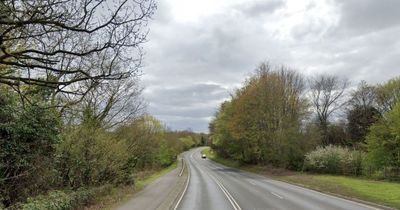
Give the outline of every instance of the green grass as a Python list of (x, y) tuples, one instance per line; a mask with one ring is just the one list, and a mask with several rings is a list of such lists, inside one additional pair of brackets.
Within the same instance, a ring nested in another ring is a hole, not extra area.
[(178, 166), (174, 163), (168, 167), (161, 170), (149, 171), (144, 172), (138, 175), (135, 186), (131, 186), (115, 187), (111, 188), (107, 194), (103, 196), (99, 196), (94, 202), (94, 204), (90, 206), (85, 208), (85, 210), (110, 210), (127, 201), (134, 196), (134, 194), (138, 192), (144, 188), (144, 187), (173, 170)]
[(275, 178), (280, 180), (302, 185), (306, 187), (320, 191), (333, 193), (355, 198), (367, 201), (392, 207), (400, 209), (400, 183), (396, 183), (383, 181), (377, 181), (351, 177), (327, 175), (294, 174), (296, 175), (275, 177)]
[[(395, 208), (400, 210), (400, 183), (370, 180), (356, 177), (351, 177), (328, 175), (320, 175), (301, 173), (291, 172), (290, 175), (273, 175), (271, 178), (300, 185), (323, 192), (327, 192), (363, 200)], [(237, 168), (262, 175), (269, 174), (265, 172), (272, 169), (266, 167), (249, 165), (240, 165), (239, 162), (226, 159), (220, 157), (209, 148), (207, 148), (202, 151), (210, 159), (227, 166)]]

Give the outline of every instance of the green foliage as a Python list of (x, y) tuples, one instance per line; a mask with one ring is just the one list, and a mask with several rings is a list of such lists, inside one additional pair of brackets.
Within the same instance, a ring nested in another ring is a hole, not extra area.
[(288, 176), (282, 176), (278, 178), (292, 183), (303, 185), (315, 190), (325, 192), (337, 194), (342, 195), (348, 197), (359, 199), (367, 201), (392, 207), (395, 209), (400, 209), (400, 183), (391, 182), (383, 181), (378, 181), (368, 180), (364, 178), (351, 177), (330, 175), (314, 175), (302, 173), (297, 174)]
[(62, 143), (57, 146), (57, 165), (56, 169), (59, 173), (62, 185), (77, 188), (84, 186), (97, 186), (108, 183), (125, 182), (129, 180), (120, 180), (124, 177), (128, 177), (122, 169), (129, 158), (125, 143), (116, 139), (111, 133), (101, 128), (96, 127), (89, 124), (67, 128), (66, 128), (63, 133), (64, 138)]
[(368, 164), (377, 167), (383, 167), (387, 166), (400, 167), (400, 102), (389, 112), (385, 113), (382, 119), (371, 127), (371, 130), (367, 137), (367, 142), (368, 156), (367, 160)]
[(74, 190), (53, 190), (45, 194), (34, 197), (29, 197), (25, 203), (20, 203), (10, 207), (10, 210), (18, 209), (25, 210), (66, 210), (81, 209), (82, 207), (91, 203), (96, 199), (96, 196), (102, 196), (107, 194), (114, 189), (112, 185), (104, 185), (104, 186), (92, 188), (81, 188)]
[(319, 147), (315, 150), (310, 152), (305, 155), (304, 167), (303, 169), (307, 171), (322, 173), (338, 174), (347, 175), (360, 175), (362, 171), (362, 165), (365, 154), (360, 151), (350, 149), (346, 147), (337, 146), (331, 145), (323, 147)]
[(47, 107), (47, 104), (39, 94), (32, 95), (30, 103), (22, 103), (19, 99), (17, 94), (4, 86), (0, 86), (0, 148), (0, 186), (0, 202), (7, 206), (17, 201), (23, 200), (29, 195), (34, 195), (41, 192), (47, 188), (49, 182), (51, 182), (51, 167), (53, 164), (55, 146), (59, 141), (59, 129), (60, 121), (57, 112), (53, 109)]
[(184, 150), (187, 150), (191, 148), (195, 145), (195, 143), (194, 139), (190, 136), (184, 136), (186, 137), (182, 137), (178, 139), (182, 142)]
[(377, 87), (377, 102), (379, 106), (381, 113), (384, 113), (392, 110), (400, 100), (400, 77), (397, 77), (390, 80), (384, 84)]
[(311, 141), (308, 141), (306, 133), (302, 131), (302, 122), (307, 116), (307, 111), (308, 107), (307, 100), (303, 97), (304, 85), (302, 77), (298, 74), (283, 68), (273, 72), (267, 64), (262, 64), (254, 76), (248, 79), (243, 87), (236, 92), (231, 101), (223, 103), (214, 120), (210, 125), (211, 136), (213, 143), (213, 148), (223, 157), (227, 157), (242, 161), (246, 163), (254, 163), (269, 164), (291, 168), (297, 168), (301, 166), (304, 153), (309, 149)]
[(38, 196), (34, 198), (29, 198), (26, 203), (21, 205), (18, 209), (25, 210), (44, 210), (42, 209), (51, 210), (72, 210), (77, 208), (88, 203), (92, 198), (91, 192), (85, 189), (81, 189), (74, 191), (53, 191), (45, 195)]

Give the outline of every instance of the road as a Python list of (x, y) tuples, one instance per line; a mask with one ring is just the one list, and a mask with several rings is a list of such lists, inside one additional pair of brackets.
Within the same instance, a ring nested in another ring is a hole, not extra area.
[(180, 170), (176, 169), (164, 176), (158, 179), (154, 182), (147, 186), (141, 191), (135, 195), (132, 199), (115, 209), (117, 210), (153, 210), (157, 209), (166, 198), (170, 189), (172, 189), (177, 182), (177, 179), (179, 171)]
[(227, 167), (209, 160), (201, 158), (201, 153), (202, 148), (198, 148), (185, 153), (184, 157), (189, 169), (190, 174), (187, 189), (184, 193), (182, 198), (175, 208), (182, 210), (248, 210), (275, 210), (279, 209), (314, 210), (321, 209), (328, 210), (333, 209), (337, 210), (342, 209), (354, 210), (377, 209), (373, 207), (336, 197), (275, 180), (251, 173), (249, 173)]

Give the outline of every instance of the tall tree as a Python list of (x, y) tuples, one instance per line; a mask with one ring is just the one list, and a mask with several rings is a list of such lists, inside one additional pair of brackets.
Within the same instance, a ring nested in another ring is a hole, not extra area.
[(400, 103), (396, 104), (391, 111), (384, 113), (384, 117), (381, 118), (378, 122), (371, 126), (371, 130), (367, 137), (367, 147), (368, 151), (367, 160), (370, 164), (376, 167), (383, 167), (387, 166), (396, 167), (400, 167)]
[(357, 89), (351, 93), (351, 97), (349, 101), (349, 107), (347, 112), (348, 130), (349, 136), (352, 144), (355, 146), (359, 143), (365, 143), (365, 137), (369, 130), (369, 127), (379, 119), (380, 113), (377, 108), (376, 98), (377, 96), (377, 91), (375, 87), (367, 84), (365, 81), (361, 81), (359, 84)]
[(224, 103), (211, 127), (215, 130), (212, 134), (213, 142), (220, 145), (220, 148), (231, 157), (250, 163), (257, 163), (272, 164), (285, 167), (297, 167), (298, 160), (302, 159), (302, 149), (304, 145), (301, 136), (301, 122), (306, 116), (307, 105), (306, 100), (303, 94), (304, 88), (304, 82), (301, 75), (284, 67), (277, 69), (273, 69), (270, 65), (263, 63), (257, 70), (255, 74), (247, 80), (242, 88), (237, 91), (230, 102)]
[[(116, 1), (104, 0), (79, 0), (75, 1), (55, 0), (5, 0), (0, 2), (0, 65), (9, 66), (8, 71), (0, 73), (0, 83), (7, 84), (11, 86), (18, 87), (24, 84), (49, 87), (53, 88), (58, 92), (78, 94), (85, 94), (91, 87), (82, 89), (81, 81), (89, 81), (95, 86), (99, 81), (110, 80), (118, 80), (125, 78), (138, 71), (142, 59), (141, 44), (145, 41), (147, 33), (146, 24), (156, 8), (154, 0), (120, 0)], [(113, 68), (118, 61), (124, 64), (123, 68)]]
[(329, 119), (332, 115), (334, 113), (344, 106), (345, 102), (343, 99), (344, 93), (350, 83), (345, 79), (341, 79), (336, 76), (325, 75), (321, 75), (310, 80), (310, 90), (312, 102), (315, 111), (317, 115), (317, 121), (321, 130), (322, 136), (322, 141), (325, 145), (334, 143), (336, 142), (330, 142), (329, 133), (328, 131)]
[(400, 77), (398, 77), (390, 80), (384, 84), (380, 85), (378, 85), (377, 90), (377, 100), (379, 111), (382, 113), (384, 113), (392, 110), (400, 100)]

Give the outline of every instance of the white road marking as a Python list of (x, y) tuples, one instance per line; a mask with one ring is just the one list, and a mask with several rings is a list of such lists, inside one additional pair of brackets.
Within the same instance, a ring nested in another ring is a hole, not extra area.
[(283, 197), (273, 192), (270, 192), (271, 194), (281, 199), (283, 199)]
[(230, 193), (229, 192), (218, 179), (219, 178), (214, 177), (214, 176), (207, 172), (206, 172), (215, 182), (228, 199), (235, 210), (242, 210), (241, 208)]
[(174, 210), (176, 210), (180, 204), (187, 190), (190, 180), (190, 178), (191, 176), (189, 167), (191, 167), (187, 164), (185, 164), (187, 168), (188, 174), (188, 176), (184, 190), (181, 195), (181, 196), (177, 202), (174, 208)]
[[(213, 180), (221, 190), (228, 199), (232, 206), (235, 210), (242, 210), (238, 203), (236, 201), (226, 188), (224, 186), (220, 180), (216, 177), (212, 175), (206, 170), (202, 169), (202, 172), (204, 172), (208, 175), (209, 175), (212, 180), (213, 178)], [(204, 168), (206, 167), (202, 164), (198, 164), (203, 166), (199, 168)], [(198, 161), (194, 159), (196, 162)]]
[(253, 185), (257, 185), (255, 182), (249, 179), (248, 178), (248, 182)]
[(185, 168), (185, 162), (183, 158), (181, 158), (182, 164), (182, 168), (180, 172), (179, 177), (182, 176), (183, 173)]
[[(370, 209), (376, 210), (380, 210), (380, 209), (375, 207), (360, 203), (350, 200), (339, 197), (338, 197), (331, 195), (320, 192), (310, 189), (302, 187), (292, 184), (281, 181), (275, 180), (271, 180), (273, 181), (269, 181), (270, 183), (277, 182), (292, 186), (301, 190), (309, 191), (310, 192), (315, 193), (328, 197), (344, 201), (355, 204), (356, 205)], [(267, 182), (268, 184), (268, 181), (264, 181)]]

